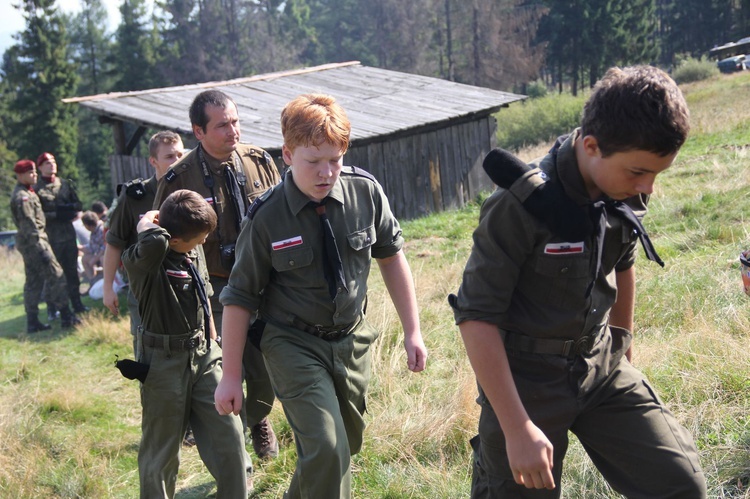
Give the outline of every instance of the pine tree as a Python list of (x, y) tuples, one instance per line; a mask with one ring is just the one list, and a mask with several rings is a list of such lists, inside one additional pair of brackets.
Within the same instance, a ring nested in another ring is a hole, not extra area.
[(154, 33), (153, 24), (147, 13), (145, 0), (123, 0), (120, 7), (121, 17), (121, 22), (115, 34), (115, 45), (109, 61), (111, 69), (110, 75), (114, 78), (113, 91), (128, 91), (152, 88), (160, 86), (160, 82), (156, 75), (155, 68), (158, 36)]
[(66, 27), (69, 23), (58, 11), (54, 0), (25, 0), (19, 7), (25, 19), (26, 27), (17, 37), (18, 42), (5, 52), (3, 59), (2, 78), (7, 84), (3, 91), (8, 103), (8, 112), (13, 115), (13, 134), (8, 135), (8, 147), (20, 156), (35, 159), (40, 152), (48, 151), (55, 154), (62, 176), (77, 178), (76, 154), (78, 134), (75, 108), (62, 102), (63, 98), (74, 96), (78, 79), (75, 65), (70, 61), (69, 40)]

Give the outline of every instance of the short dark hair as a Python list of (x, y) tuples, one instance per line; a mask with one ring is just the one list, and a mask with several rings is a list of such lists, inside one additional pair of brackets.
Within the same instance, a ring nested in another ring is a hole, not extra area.
[(159, 225), (166, 230), (173, 237), (178, 237), (186, 240), (196, 237), (201, 234), (214, 232), (217, 224), (217, 217), (215, 211), (207, 201), (195, 191), (184, 189), (180, 189), (169, 195), (162, 204), (159, 211)]
[(190, 120), (192, 125), (200, 127), (205, 132), (209, 119), (205, 110), (207, 105), (210, 105), (225, 109), (229, 103), (236, 105), (232, 99), (226, 94), (218, 90), (207, 90), (200, 93), (196, 96), (191, 104), (189, 111)]
[(101, 216), (101, 215), (106, 213), (107, 211), (107, 207), (104, 202), (100, 201), (97, 200), (92, 203), (91, 207), (91, 211), (95, 212), (97, 215)]
[(596, 138), (599, 147), (604, 157), (620, 152), (643, 150), (663, 157), (677, 152), (685, 142), (690, 128), (688, 107), (678, 86), (665, 72), (652, 66), (643, 65), (621, 68), (611, 68), (595, 86), (584, 107), (581, 130), (583, 136), (590, 135)]

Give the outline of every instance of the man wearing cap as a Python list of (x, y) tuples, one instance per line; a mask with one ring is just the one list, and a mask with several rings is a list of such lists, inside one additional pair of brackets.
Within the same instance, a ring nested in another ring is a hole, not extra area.
[(64, 273), (71, 305), (76, 313), (85, 313), (88, 309), (81, 301), (79, 288), (80, 284), (77, 265), (78, 251), (76, 233), (72, 222), (83, 207), (71, 181), (57, 177), (57, 166), (55, 158), (51, 153), (44, 152), (37, 159), (39, 178), (35, 188), (39, 197), (46, 220), (46, 230), (52, 250)]
[(17, 178), (17, 184), (11, 197), (11, 213), (18, 230), (16, 237), (16, 247), (23, 257), (25, 269), (24, 304), (27, 317), (27, 332), (32, 333), (50, 329), (50, 325), (41, 323), (38, 318), (38, 307), (42, 291), (46, 284), (47, 299), (60, 311), (61, 327), (72, 327), (80, 322), (68, 306), (68, 295), (62, 269), (56, 259), (45, 231), (45, 217), (40, 200), (34, 189), (37, 178), (36, 166), (32, 160), (24, 159), (17, 162), (14, 167)]

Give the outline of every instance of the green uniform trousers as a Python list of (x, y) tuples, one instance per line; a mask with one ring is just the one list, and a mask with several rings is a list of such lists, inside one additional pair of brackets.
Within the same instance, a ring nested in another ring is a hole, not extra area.
[[(182, 441), (189, 422), (192, 428), (201, 459), (217, 483), (217, 498), (245, 499), (247, 495), (245, 452), (241, 421), (234, 415), (220, 416), (214, 407), (214, 392), (222, 376), (220, 347), (213, 341), (209, 352), (204, 341), (195, 349), (178, 351), (168, 349), (143, 346), (142, 333), (138, 332), (138, 344), (142, 352), (139, 361), (149, 364), (149, 371), (145, 381), (141, 386), (142, 418), (142, 436), (138, 457), (141, 499), (174, 498)], [(161, 341), (165, 335), (156, 335)]]
[[(275, 397), (269, 376), (263, 361), (263, 357), (260, 351), (248, 341), (243, 354), (243, 369), (247, 393), (242, 412), (240, 416), (247, 427), (252, 427), (269, 415), (273, 407)], [(227, 283), (226, 279), (211, 276), (210, 280), (214, 292), (211, 298), (212, 315), (217, 332), (220, 336), (221, 332), (223, 313), (223, 306), (219, 301), (219, 296)]]
[(481, 408), (478, 438), (473, 438), (474, 462), (471, 498), (538, 498), (551, 499), (560, 497), (563, 459), (568, 447), (568, 430), (575, 434), (598, 469), (613, 489), (629, 499), (644, 498), (702, 499), (706, 497), (705, 478), (699, 463), (699, 456), (691, 435), (677, 421), (664, 405), (643, 375), (621, 355), (630, 343), (630, 334), (622, 329), (612, 328), (613, 335), (605, 334), (592, 357), (566, 357), (509, 351), (508, 356), (515, 383), (529, 417), (542, 430), (553, 445), (555, 490), (529, 489), (515, 483), (508, 462), (504, 436), (491, 405), (480, 389), (479, 401)]
[(351, 499), (351, 479), (350, 458), (361, 449), (365, 424), (363, 418), (366, 409), (365, 396), (370, 377), (371, 361), (370, 347), (379, 333), (363, 319), (351, 333), (337, 340), (327, 341), (290, 327), (281, 327), (268, 323), (261, 338), (261, 347), (274, 389), (294, 433), (298, 459), (294, 475), (285, 497), (290, 498), (331, 499), (336, 498)]

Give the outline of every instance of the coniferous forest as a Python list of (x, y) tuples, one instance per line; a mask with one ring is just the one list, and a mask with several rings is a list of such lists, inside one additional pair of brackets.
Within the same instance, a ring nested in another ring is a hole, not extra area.
[[(531, 82), (574, 94), (592, 85), (609, 66), (651, 62), (668, 70), (684, 57), (704, 57), (712, 46), (750, 36), (750, 0), (229, 0), (121, 0), (121, 23), (111, 32), (102, 0), (80, 0), (80, 13), (71, 15), (61, 12), (55, 0), (18, 0), (14, 4), (24, 15), (26, 27), (15, 35), (15, 44), (4, 52), (0, 69), (0, 159), (0, 196), (6, 197), (14, 183), (8, 165), (22, 157), (35, 158), (42, 150), (54, 152), (64, 176), (77, 180), (83, 198), (110, 198), (107, 159), (113, 148), (111, 133), (93, 114), (60, 100), (67, 97), (222, 80), (334, 62), (357, 60), (366, 65), (431, 76), (469, 84), (523, 93)], [(10, 220), (0, 220), (0, 228), (10, 228)]]

